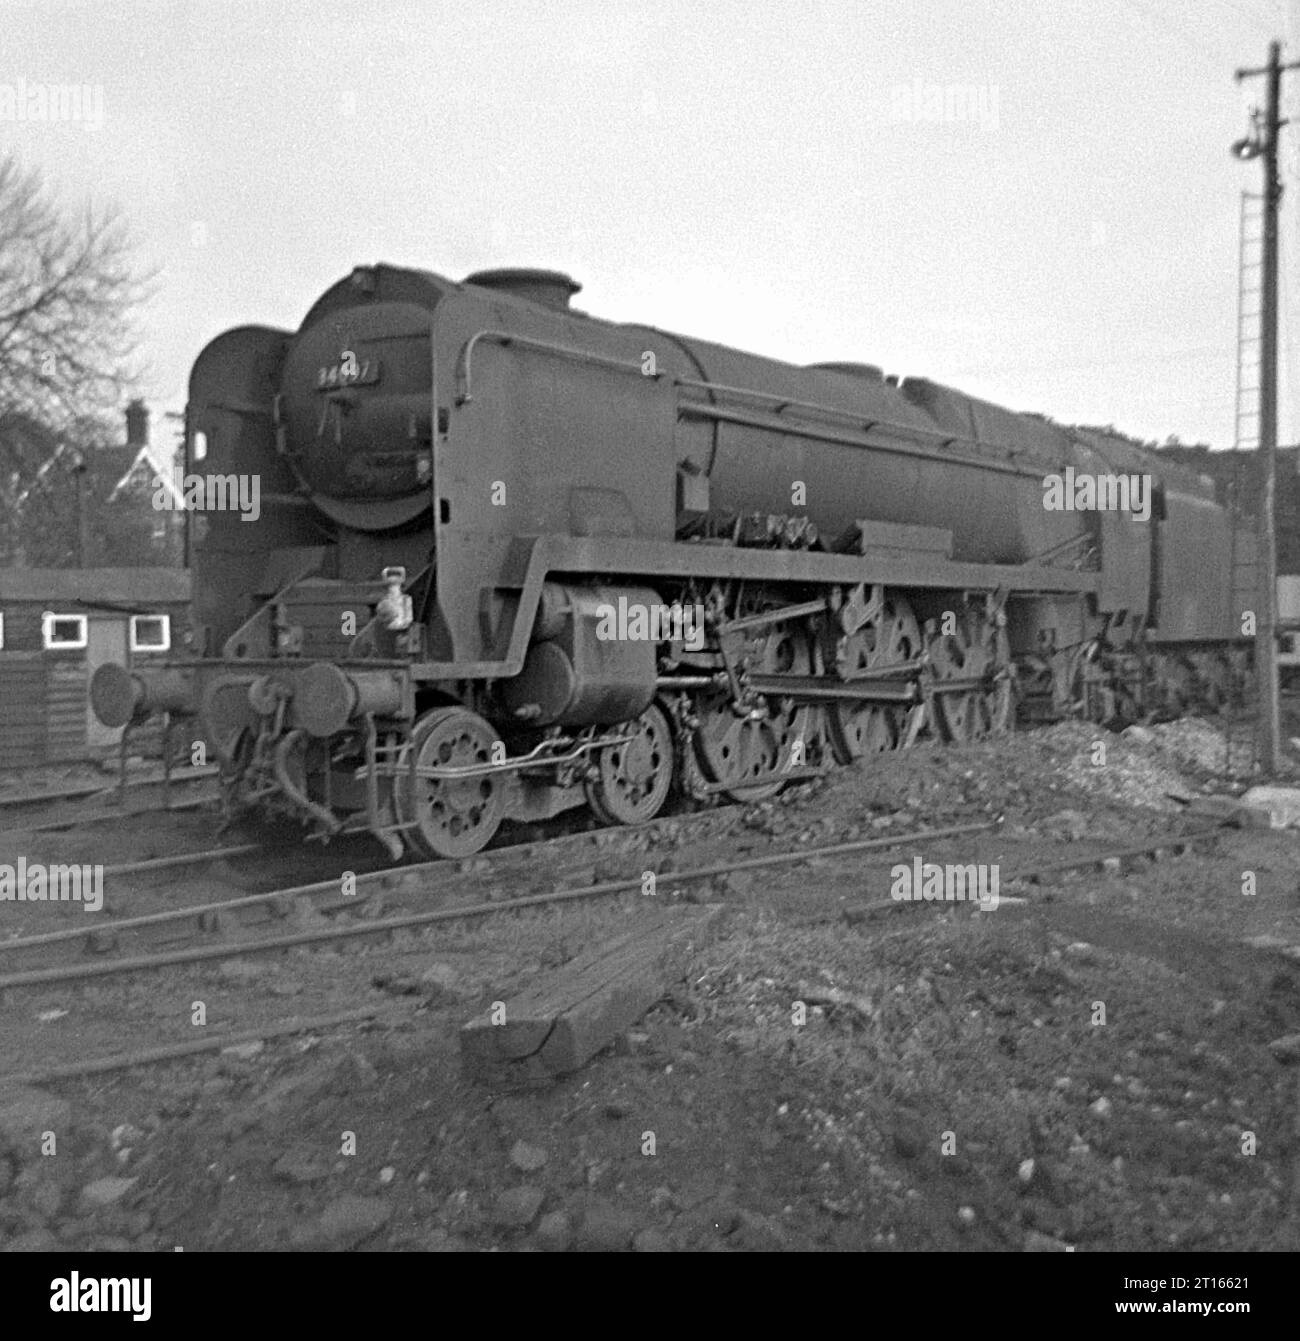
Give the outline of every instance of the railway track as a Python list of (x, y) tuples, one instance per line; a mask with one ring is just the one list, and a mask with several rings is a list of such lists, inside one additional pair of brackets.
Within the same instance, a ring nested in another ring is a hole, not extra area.
[[(124, 782), (117, 780), (104, 783), (86, 783), (67, 788), (38, 792), (29, 792), (23, 795), (0, 795), (0, 810), (47, 803), (54, 801), (81, 798), (132, 789), (163, 784), (166, 780), (162, 774), (145, 777), (127, 778)], [(215, 777), (218, 771), (214, 765), (176, 770), (171, 776), (171, 783), (181, 783)]]
[[(609, 834), (621, 831), (614, 829), (572, 831), (574, 815), (568, 813), (541, 826), (547, 830), (545, 838), (519, 843), (497, 843), (470, 859), (437, 859), (421, 863), (389, 864), (378, 870), (365, 873), (365, 879), (430, 869), (445, 870), (483, 858), (491, 859), (504, 854), (530, 855), (546, 844), (552, 850), (569, 843), (591, 842), (597, 832)], [(271, 843), (249, 842), (104, 866), (105, 882), (126, 876), (146, 875), (208, 865), (261, 853), (283, 855), (283, 848)], [(648, 832), (664, 824), (691, 825), (697, 822), (710, 825), (720, 820), (729, 822), (740, 817), (748, 807), (741, 804), (732, 804), (691, 812), (666, 815), (640, 826), (628, 827), (627, 832)], [(47, 831), (68, 826), (61, 823), (24, 827), (23, 833)], [(172, 810), (189, 809), (201, 801), (166, 808)], [(165, 811), (126, 811), (130, 815), (166, 813)], [(104, 818), (123, 819), (122, 812)], [(5, 835), (0, 829), (0, 842)], [(6, 947), (0, 942), (0, 952)]]
[(114, 1071), (155, 1064), (220, 1050), (243, 1043), (285, 1037), (310, 1032), (320, 1032), (350, 1024), (359, 1024), (396, 1022), (403, 1017), (401, 1013), (376, 1006), (367, 1006), (320, 1016), (295, 1016), (259, 1027), (239, 1030), (220, 1030), (200, 1039), (162, 1045), (85, 1059), (75, 1062), (0, 1076), (0, 1088), (19, 1085), (43, 1085), (60, 1080), (110, 1073)]
[[(262, 921), (288, 918), (306, 902), (316, 912), (352, 911), (365, 906), (370, 894), (359, 891), (376, 883), (389, 889), (426, 875), (471, 878), (511, 866), (523, 866), (544, 851), (551, 858), (601, 845), (601, 838), (635, 834), (646, 840), (669, 825), (700, 830), (703, 837), (712, 829), (724, 831), (741, 818), (747, 808), (738, 804), (685, 815), (667, 816), (637, 828), (624, 830), (606, 829), (563, 834), (489, 849), (471, 861), (443, 859), (414, 864), (393, 864), (354, 873), (358, 894), (347, 896), (340, 895), (342, 871), (320, 880), (134, 916), (114, 916), (89, 927), (71, 927), (0, 942), (0, 956), (27, 953), (51, 946), (84, 943), (92, 953), (112, 953), (114, 943), (122, 934), (181, 925), (196, 920), (203, 931), (220, 928), (223, 919), (262, 906), (268, 914)], [(105, 884), (124, 875), (164, 872), (265, 852), (262, 844), (251, 843), (107, 866), (104, 870)]]
[[(307, 929), (214, 944), (194, 944), (150, 954), (121, 955), (115, 942), (100, 941), (101, 958), (89, 964), (82, 959), (0, 975), (0, 991), (83, 981), (346, 940), (527, 909), (624, 894), (642, 887), (643, 869), (626, 877), (510, 899), (492, 900), (365, 921)], [(114, 922), (110, 927), (49, 933), (0, 944), (0, 954), (22, 953), (51, 945), (110, 935), (197, 918), (208, 927), (219, 931), (222, 917), (263, 903), (274, 921), (291, 914), (298, 900), (332, 895), (329, 911), (353, 910), (365, 902), (357, 897), (339, 898), (337, 879)], [(922, 842), (931, 843), (993, 830), (997, 822), (989, 821), (818, 846), (802, 845), (792, 850), (662, 873), (670, 886), (689, 884), (735, 872), (793, 864), (821, 858), (884, 850)], [(1107, 847), (1061, 860), (1030, 865), (1005, 872), (1003, 879), (1031, 882), (1043, 876), (1167, 849), (1179, 850), (1222, 834), (1225, 825), (1219, 823), (1161, 834), (1141, 844)], [(436, 862), (417, 867), (391, 867), (357, 878), (358, 885), (400, 875), (446, 870), (447, 862)], [(883, 908), (911, 906), (884, 900), (846, 911), (850, 921)]]
[[(126, 805), (127, 791), (147, 794), (146, 789), (163, 789), (165, 780), (160, 777), (128, 779), (124, 785), (114, 780), (103, 787), (93, 784), (43, 793), (0, 797), (0, 810), (5, 826), (0, 832), (0, 842), (8, 834), (18, 831), (24, 834), (62, 831), (118, 822), (138, 816), (190, 811), (215, 801), (215, 793), (173, 799), (165, 794), (163, 805)], [(208, 767), (174, 774), (167, 785), (168, 789), (188, 790), (196, 785), (209, 784), (216, 775), (216, 768)]]
[[(400, 881), (404, 876), (432, 872), (477, 873), (476, 861), (525, 860), (545, 850), (552, 854), (599, 843), (603, 835), (617, 836), (624, 830), (606, 828), (598, 830), (566, 831), (514, 844), (499, 844), (470, 859), (436, 859), (420, 863), (387, 864), (372, 871), (354, 871), (358, 885), (374, 881)], [(103, 875), (106, 885), (122, 877), (157, 874), (263, 854), (284, 856), (283, 850), (259, 841), (169, 855), (104, 866)], [(243, 899), (189, 906), (142, 917), (114, 917), (102, 931), (185, 919), (207, 911), (247, 906), (279, 899), (303, 897), (338, 888), (340, 875), (335, 875), (288, 889), (271, 888)], [(705, 829), (729, 826), (741, 817), (747, 807), (737, 804), (686, 814), (667, 816), (625, 832), (647, 835), (668, 824)], [(23, 944), (33, 945), (89, 937), (96, 929), (89, 931), (66, 930), (10, 942), (0, 941), (0, 953)], [(364, 900), (354, 899), (349, 906), (357, 906)]]
[[(513, 855), (522, 857), (532, 855), (546, 845), (550, 851), (562, 850), (565, 845), (596, 841), (596, 832), (610, 834), (613, 829), (572, 831), (572, 816), (566, 815), (541, 827), (551, 830), (544, 838), (517, 843), (498, 843), (472, 859), (439, 859), (417, 864), (388, 864), (374, 871), (357, 872), (358, 881), (397, 877), (404, 873), (435, 869), (444, 871), (460, 866), (471, 867), (474, 860)], [(122, 878), (162, 874), (265, 854), (283, 859), (285, 849), (276, 843), (254, 841), (161, 856), (103, 866), (105, 886)], [(680, 825), (729, 823), (740, 817), (747, 807), (735, 804), (682, 814), (668, 815), (628, 832), (646, 832), (668, 822)], [(87, 936), (91, 933), (70, 931), (49, 934), (49, 942)], [(23, 833), (46, 831), (67, 826), (62, 823), (24, 827)], [(336, 876), (302, 887), (305, 891), (337, 883)], [(254, 904), (276, 896), (276, 889), (253, 897)], [(185, 918), (192, 910), (180, 909), (168, 914), (168, 918)], [(128, 815), (166, 813), (162, 811), (131, 811)], [(114, 928), (128, 924), (115, 918), (111, 924)], [(14, 943), (0, 941), (0, 953)], [(305, 848), (313, 855), (324, 848)], [(355, 865), (365, 866), (365, 854)], [(191, 808), (192, 803), (168, 809)], [(50, 863), (57, 864), (60, 858), (51, 856)], [(6, 835), (0, 829), (0, 846)], [(121, 812), (111, 818), (123, 819)], [(119, 910), (122, 901), (114, 899)]]

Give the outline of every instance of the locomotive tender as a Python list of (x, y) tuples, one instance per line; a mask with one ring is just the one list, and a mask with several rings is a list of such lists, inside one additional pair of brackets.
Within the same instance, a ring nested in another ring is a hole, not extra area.
[[(1037, 720), (1080, 714), (1104, 722), (1221, 703), (1240, 689), (1250, 659), (1239, 621), (1253, 582), (1246, 538), (1204, 480), (1109, 431), (1065, 428), (932, 383), (849, 362), (797, 367), (656, 329), (597, 320), (569, 306), (578, 284), (555, 271), (491, 270), (458, 283), (424, 272), (378, 264), (357, 269), (321, 296), (296, 333), (249, 325), (221, 334), (200, 353), (190, 380), (185, 469), (259, 480), (259, 518), (215, 510), (196, 522), (192, 656), (155, 670), (100, 667), (91, 694), (101, 721), (118, 726), (160, 713), (196, 719), (219, 757), (229, 807), (298, 816), (319, 835), (368, 829), (395, 855), (466, 856), (486, 845), (503, 819), (542, 819), (584, 802), (608, 823), (651, 819), (671, 794), (758, 800), (834, 764), (909, 745), (924, 731), (954, 742), (1008, 729), (1014, 710)], [(1046, 479), (1140, 475), (1150, 483), (1150, 513), (1045, 508)], [(608, 616), (614, 610), (698, 611), (702, 631), (659, 622), (659, 642)]]

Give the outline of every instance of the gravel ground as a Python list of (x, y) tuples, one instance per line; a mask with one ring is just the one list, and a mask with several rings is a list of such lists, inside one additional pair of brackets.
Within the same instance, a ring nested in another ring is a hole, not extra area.
[[(1279, 1041), (1300, 1031), (1300, 835), (1234, 828), (1188, 854), (1005, 885), (996, 912), (948, 902), (864, 907), (888, 901), (896, 862), (976, 862), (1006, 870), (1161, 834), (1182, 822), (1180, 798), (1241, 791), (1252, 779), (1240, 744), (1235, 764), (1214, 725), (1191, 721), (1115, 737), (1075, 723), (952, 751), (928, 745), (798, 788), (714, 833), (670, 825), (654, 834), (602, 834), (600, 847), (506, 871), (470, 873), (487, 896), (521, 894), (656, 868), (661, 895), (721, 904), (721, 923), (674, 990), (613, 1048), (549, 1087), (503, 1094), (460, 1076), (457, 1030), (482, 1008), (628, 925), (638, 897), (518, 914), (336, 949), (206, 965), (78, 988), (10, 991), (0, 1014), (0, 1069), (8, 1073), (222, 1029), (268, 1029), (277, 1021), (373, 1006), (378, 1019), (134, 1070), (36, 1085), (0, 1084), (0, 1237), (9, 1251), (66, 1245), (94, 1249), (639, 1250), (1297, 1248), (1298, 1046)], [(810, 860), (691, 885), (672, 874), (722, 857), (1001, 818), (989, 833), (926, 847)], [(403, 893), (437, 904), (460, 894), (429, 878)], [(41, 1154), (42, 1132), (55, 1132), (55, 1153)]]

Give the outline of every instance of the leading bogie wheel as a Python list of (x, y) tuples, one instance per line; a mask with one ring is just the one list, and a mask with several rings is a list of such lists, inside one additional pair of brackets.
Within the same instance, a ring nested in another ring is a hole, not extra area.
[[(417, 854), (431, 858), (462, 858), (480, 851), (494, 836), (504, 813), (506, 775), (494, 774), (442, 779), (407, 773), (397, 779), (395, 790), (402, 822), (412, 824), (402, 832)], [(434, 709), (417, 721), (408, 744), (407, 763), (413, 755), (416, 768), (467, 768), (490, 764), (500, 738), (487, 721), (467, 709), (459, 706)]]

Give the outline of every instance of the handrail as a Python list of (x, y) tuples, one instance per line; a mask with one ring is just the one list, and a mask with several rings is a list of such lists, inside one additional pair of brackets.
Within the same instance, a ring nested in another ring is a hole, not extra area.
[(472, 402), (472, 356), (475, 346), (482, 340), (492, 340), (507, 348), (516, 345), (580, 362), (636, 373), (657, 380), (662, 374), (644, 373), (640, 361), (629, 361), (539, 339), (500, 329), (485, 329), (479, 331), (468, 340), (458, 359), (456, 405), (463, 405)]
[(972, 446), (985, 451), (1004, 452), (1009, 461), (1021, 454), (1020, 449), (920, 425), (909, 424), (882, 418), (864, 417), (852, 411), (818, 402), (799, 400), (779, 394), (692, 379), (674, 379), (674, 385), (702, 389), (714, 394), (749, 400), (775, 403), (772, 413), (779, 415), (786, 408), (804, 409), (848, 424), (863, 433), (879, 428), (934, 441), (941, 448), (953, 445)]
[(923, 443), (884, 442), (874, 443), (865, 440), (865, 435), (851, 436), (847, 430), (829, 424), (822, 426), (807, 422), (784, 425), (774, 416), (766, 420), (757, 412), (732, 411), (720, 406), (692, 402), (679, 406), (682, 416), (726, 422), (778, 432), (786, 432), (814, 440), (856, 447), (950, 465), (964, 464), (995, 472), (1017, 475), (1041, 481), (1044, 472), (994, 458), (961, 454), (942, 455), (937, 448)]

